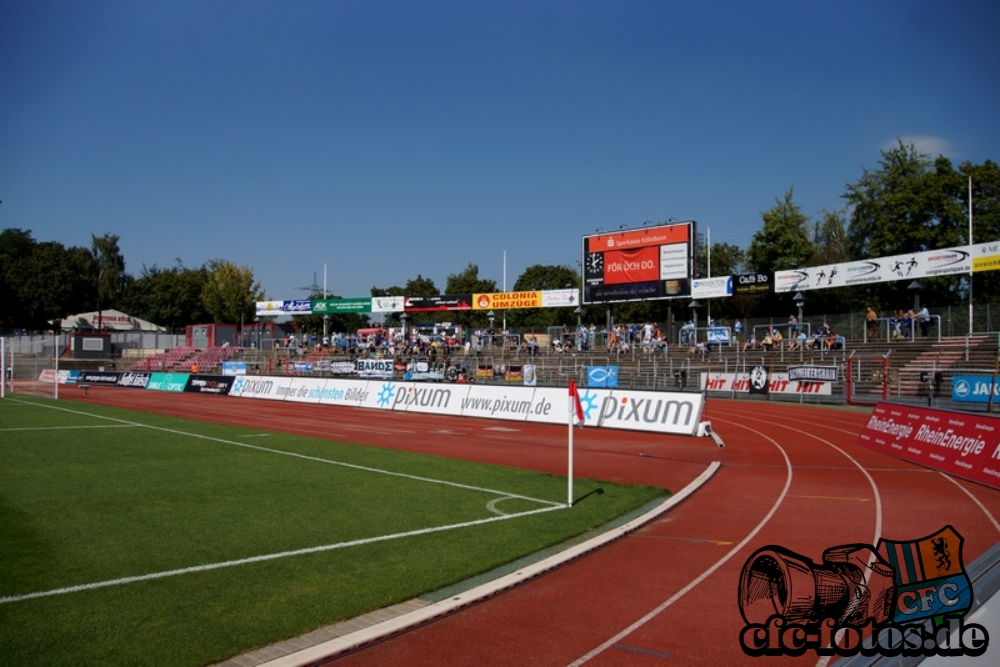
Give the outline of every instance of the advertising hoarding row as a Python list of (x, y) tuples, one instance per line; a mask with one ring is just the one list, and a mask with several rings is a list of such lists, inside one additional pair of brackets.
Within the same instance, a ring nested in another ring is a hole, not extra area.
[[(546, 388), (526, 386), (496, 386), (409, 382), (382, 380), (255, 376), (241, 376), (234, 379), (229, 396), (357, 407), (381, 410), (475, 417), (566, 425), (568, 417), (568, 397), (566, 388)], [(616, 389), (587, 389), (579, 391), (587, 426), (690, 435), (696, 432), (703, 407), (703, 396), (695, 393), (648, 392)]]
[(991, 415), (956, 412), (884, 403), (878, 403), (865, 427), (856, 439), (858, 445), (959, 477), (1000, 489), (1000, 418)]

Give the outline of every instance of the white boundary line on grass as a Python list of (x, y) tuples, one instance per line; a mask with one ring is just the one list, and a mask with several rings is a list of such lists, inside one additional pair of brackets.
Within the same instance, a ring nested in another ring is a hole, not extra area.
[(168, 433), (206, 440), (264, 452), (271, 453), (363, 471), (447, 486), (497, 495), (503, 498), (516, 498), (550, 506), (554, 508), (565, 508), (566, 504), (503, 491), (414, 475), (343, 462), (245, 443), (199, 434), (145, 424), (122, 419), (28, 401), (9, 399), (19, 403), (117, 422), (123, 425), (141, 427)]
[(105, 429), (132, 428), (136, 426), (129, 424), (117, 424), (113, 425), (65, 426), (41, 427), (22, 427), (0, 428), (0, 432), (38, 431), (65, 430), (92, 429)]
[[(564, 504), (496, 490), (401, 473), (341, 462), (193, 433), (149, 425), (107, 416), (15, 399), (9, 399), (17, 402), (117, 422), (122, 426), (147, 428), (164, 432), (207, 440), (265, 452), (278, 454), (370, 472), (498, 495), (502, 496), (487, 504), (489, 511), (500, 515), (483, 519), (331, 544), (195, 566), (110, 580), (0, 598), (0, 605), (44, 597), (60, 595), (181, 575), (333, 550), (385, 541), (441, 532), (523, 517), (568, 508)], [(514, 498), (544, 504), (543, 508), (507, 515), (496, 509), (495, 503)]]
[(696, 491), (714, 475), (721, 464), (717, 460), (679, 492), (640, 516), (620, 526), (543, 560), (470, 590), (375, 625), (260, 664), (258, 667), (302, 667), (339, 656), (430, 622), (505, 591), (550, 571), (639, 529), (686, 499)]
[(509, 515), (500, 516), (466, 522), (356, 540), (351, 541), (251, 557), (172, 570), (56, 589), (0, 598), (0, 604), (19, 602), (37, 598), (68, 594), (90, 590), (218, 569), (322, 552), (392, 540), (453, 530), (562, 509), (564, 506), (555, 506)]

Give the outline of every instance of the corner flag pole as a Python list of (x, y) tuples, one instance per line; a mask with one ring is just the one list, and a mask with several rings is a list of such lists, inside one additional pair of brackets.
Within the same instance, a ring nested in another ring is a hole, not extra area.
[(574, 403), (575, 391), (575, 383), (570, 379), (569, 384), (568, 409), (568, 416), (567, 420), (568, 426), (568, 472), (567, 476), (568, 482), (568, 489), (567, 506), (572, 508), (573, 502), (573, 437), (574, 417), (575, 407)]
[(582, 427), (585, 416), (575, 381), (569, 379), (568, 386), (568, 494), (567, 506), (572, 508), (573, 502), (573, 429), (575, 419), (579, 421)]

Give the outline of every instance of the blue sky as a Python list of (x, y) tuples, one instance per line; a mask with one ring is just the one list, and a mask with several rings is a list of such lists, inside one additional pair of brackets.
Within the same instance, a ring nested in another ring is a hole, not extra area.
[(994, 1), (682, 2), (247, 2), (7, 0), (0, 7), (0, 228), (31, 229), (36, 239), (89, 246), (91, 234), (117, 233), (130, 273), (138, 275), (143, 266), (198, 265), (214, 257), (252, 267), (269, 298), (298, 298), (327, 263), (329, 291), (344, 296), (366, 296), (372, 286), (402, 285), (420, 273), (444, 289), (447, 276), (472, 263), (502, 286), (505, 250), (508, 288), (530, 264), (578, 264), (585, 234), (652, 221), (695, 219), (714, 241), (746, 246), (765, 212), (790, 188), (808, 216), (841, 207), (845, 184), (878, 165), (879, 152), (900, 138), (955, 162), (1000, 160), (1000, 4)]

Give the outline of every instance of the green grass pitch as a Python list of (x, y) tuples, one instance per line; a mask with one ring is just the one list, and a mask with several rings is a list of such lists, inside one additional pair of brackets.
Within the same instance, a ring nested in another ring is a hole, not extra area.
[(575, 479), (575, 496), (602, 489), (571, 509), (563, 509), (567, 481), (557, 476), (370, 447), (56, 401), (8, 399), (0, 401), (0, 665), (204, 665), (341, 620), (440, 589), (576, 536), (666, 493), (658, 489)]

